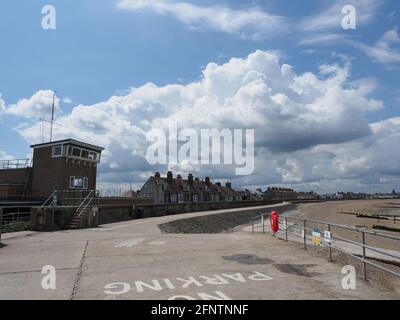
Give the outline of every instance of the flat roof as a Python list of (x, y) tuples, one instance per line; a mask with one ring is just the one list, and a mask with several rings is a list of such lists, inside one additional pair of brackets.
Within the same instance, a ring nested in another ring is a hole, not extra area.
[(70, 144), (82, 147), (96, 151), (98, 151), (100, 152), (104, 150), (104, 148), (90, 144), (80, 141), (72, 139), (63, 139), (65, 140), (61, 140), (44, 143), (31, 145), (30, 147), (34, 149), (36, 148), (40, 148), (52, 146), (62, 144)]

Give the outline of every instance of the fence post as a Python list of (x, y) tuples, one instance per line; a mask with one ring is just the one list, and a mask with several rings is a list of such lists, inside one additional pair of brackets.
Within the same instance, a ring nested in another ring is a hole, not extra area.
[[(330, 240), (330, 241), (328, 245), (329, 247), (329, 261), (332, 262), (332, 243), (331, 245), (332, 238), (332, 234)], [(328, 230), (331, 234), (331, 227), (329, 223), (328, 226)]]
[(367, 271), (366, 254), (366, 250), (365, 246), (366, 244), (365, 237), (365, 233), (366, 232), (362, 231), (362, 235), (363, 249), (363, 273), (364, 281), (367, 281)]
[(3, 217), (3, 209), (4, 208), (0, 207), (0, 245), (1, 243), (2, 233)]
[(306, 238), (306, 220), (304, 220), (304, 224), (303, 229), (304, 233), (303, 234), (304, 247), (305, 251), (307, 249)]
[(261, 218), (262, 224), (262, 228), (264, 234), (265, 232), (265, 226), (264, 222), (265, 218), (264, 220), (264, 213)]
[(287, 217), (284, 217), (285, 234), (285, 239), (287, 243), (288, 241), (288, 226)]

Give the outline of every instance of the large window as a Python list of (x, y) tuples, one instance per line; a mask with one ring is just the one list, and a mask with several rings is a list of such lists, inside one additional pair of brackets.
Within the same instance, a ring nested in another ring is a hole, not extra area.
[(61, 156), (62, 154), (62, 145), (55, 145), (57, 146), (53, 146), (52, 151), (52, 156), (54, 157)]
[(74, 147), (72, 150), (72, 156), (76, 157), (80, 157), (81, 155), (81, 149), (79, 148)]
[(68, 144), (66, 145), (56, 145), (52, 147), (52, 157), (58, 157), (65, 156), (82, 159), (83, 160), (87, 160), (95, 162), (99, 162), (100, 160), (100, 155), (98, 152), (92, 151), (78, 147), (73, 146)]
[(70, 189), (84, 189), (84, 190), (88, 189), (88, 178), (84, 177), (77, 177), (71, 176), (70, 179)]

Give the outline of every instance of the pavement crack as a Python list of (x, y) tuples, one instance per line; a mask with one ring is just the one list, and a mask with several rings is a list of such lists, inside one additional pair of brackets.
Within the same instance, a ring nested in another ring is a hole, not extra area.
[(79, 286), (79, 282), (82, 274), (83, 266), (86, 253), (89, 241), (87, 239), (83, 254), (81, 259), (79, 268), (75, 279), (70, 300), (74, 300), (75, 298), (75, 296)]

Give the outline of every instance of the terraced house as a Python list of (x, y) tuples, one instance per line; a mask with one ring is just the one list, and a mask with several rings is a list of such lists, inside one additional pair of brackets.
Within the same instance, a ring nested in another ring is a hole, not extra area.
[(170, 170), (165, 177), (161, 177), (160, 173), (156, 172), (154, 176), (150, 177), (139, 192), (138, 197), (148, 198), (152, 198), (155, 203), (186, 203), (209, 202), (238, 201), (242, 200), (242, 197), (238, 191), (232, 189), (231, 183), (227, 182), (224, 187), (220, 182), (212, 183), (209, 177), (206, 177), (204, 181), (198, 178), (194, 178), (192, 174), (188, 175), (187, 179), (183, 179), (181, 175), (177, 175), (174, 179), (173, 174)]

